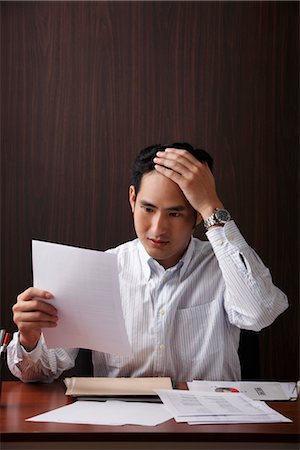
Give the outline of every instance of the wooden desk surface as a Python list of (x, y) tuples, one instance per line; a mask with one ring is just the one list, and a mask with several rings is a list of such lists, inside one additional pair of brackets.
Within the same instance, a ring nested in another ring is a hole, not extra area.
[(2, 442), (16, 442), (83, 441), (88, 442), (111, 441), (167, 442), (171, 441), (216, 442), (254, 442), (269, 443), (276, 442), (295, 443), (299, 442), (299, 429), (300, 417), (299, 408), (300, 402), (269, 402), (270, 406), (291, 419), (293, 423), (259, 424), (209, 425), (196, 425), (190, 426), (185, 423), (176, 423), (173, 419), (155, 427), (137, 426), (130, 425), (126, 426), (107, 426), (26, 422), (25, 419), (65, 405), (72, 401), (65, 394), (65, 387), (62, 381), (49, 384), (27, 384), (17, 381), (2, 383), (1, 406), (1, 419), (0, 424)]

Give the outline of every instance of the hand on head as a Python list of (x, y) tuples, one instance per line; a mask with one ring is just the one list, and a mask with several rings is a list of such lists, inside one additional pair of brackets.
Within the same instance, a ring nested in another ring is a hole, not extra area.
[(178, 185), (193, 208), (205, 219), (209, 217), (213, 213), (214, 209), (223, 207), (222, 203), (217, 195), (214, 177), (207, 164), (199, 161), (187, 150), (171, 148), (168, 148), (164, 151), (159, 151), (154, 159), (155, 169), (160, 173), (178, 184)]

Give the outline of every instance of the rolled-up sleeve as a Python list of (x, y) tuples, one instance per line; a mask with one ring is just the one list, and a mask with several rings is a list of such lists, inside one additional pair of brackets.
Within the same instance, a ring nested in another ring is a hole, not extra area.
[(247, 243), (238, 229), (234, 221), (230, 221), (223, 227), (217, 227), (207, 232), (207, 236), (212, 246), (220, 267), (225, 284), (224, 305), (229, 321), (237, 327), (250, 330), (259, 331), (263, 328), (269, 326), (288, 306), (288, 301), (286, 295), (278, 288), (273, 283), (270, 272), (253, 249)]
[(22, 346), (19, 341), (19, 333), (16, 331), (7, 349), (7, 363), (12, 374), (24, 382), (34, 382), (38, 381), (45, 382), (51, 382), (60, 376), (64, 371), (74, 367), (76, 357), (78, 353), (78, 349), (68, 349), (68, 350), (60, 348), (54, 349), (48, 349), (42, 334), (41, 337), (36, 347), (31, 352), (27, 352)]

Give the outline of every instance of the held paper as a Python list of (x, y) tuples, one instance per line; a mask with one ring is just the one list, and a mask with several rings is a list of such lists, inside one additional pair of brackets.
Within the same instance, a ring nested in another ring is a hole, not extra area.
[(98, 251), (39, 241), (32, 241), (33, 272), (34, 286), (51, 292), (54, 298), (48, 301), (57, 308), (59, 318), (57, 328), (44, 328), (43, 332), (48, 348), (86, 348), (121, 355), (129, 355), (131, 352), (124, 321), (121, 303), (116, 255)]

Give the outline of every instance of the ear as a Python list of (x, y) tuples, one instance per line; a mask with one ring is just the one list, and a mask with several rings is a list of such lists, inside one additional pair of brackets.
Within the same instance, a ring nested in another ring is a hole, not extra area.
[(134, 212), (135, 202), (136, 200), (135, 189), (133, 185), (132, 184), (129, 188), (129, 201), (131, 206), (132, 212)]

